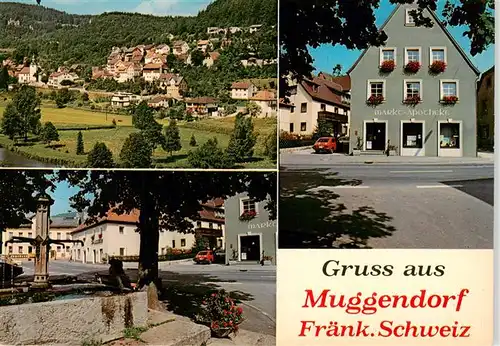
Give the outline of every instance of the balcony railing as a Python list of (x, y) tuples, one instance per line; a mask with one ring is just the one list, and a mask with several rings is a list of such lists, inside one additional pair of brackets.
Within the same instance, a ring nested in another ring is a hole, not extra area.
[(319, 111), (318, 114), (318, 119), (322, 119), (332, 121), (348, 124), (348, 116), (346, 115), (333, 112), (325, 111)]
[(202, 227), (196, 227), (195, 230), (196, 235), (211, 236), (217, 237), (221, 237), (223, 236), (223, 232), (222, 229), (214, 229)]

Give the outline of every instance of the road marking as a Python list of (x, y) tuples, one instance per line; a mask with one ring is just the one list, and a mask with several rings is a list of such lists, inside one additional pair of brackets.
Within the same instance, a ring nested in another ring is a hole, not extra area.
[(456, 188), (463, 187), (463, 185), (423, 185), (419, 186), (415, 186), (418, 188)]
[(276, 278), (276, 275), (272, 275), (274, 276), (259, 276), (262, 278)]
[(453, 170), (421, 170), (419, 171), (390, 171), (390, 173), (400, 174), (400, 173), (404, 174), (405, 173), (453, 173)]
[(370, 188), (370, 186), (366, 186), (354, 185), (345, 185), (341, 186), (336, 186), (331, 188), (340, 189), (365, 189)]
[(239, 282), (226, 282), (220, 281), (222, 282), (206, 282), (206, 284), (221, 285), (219, 284), (229, 285), (227, 284), (236, 285), (240, 285), (243, 283)]

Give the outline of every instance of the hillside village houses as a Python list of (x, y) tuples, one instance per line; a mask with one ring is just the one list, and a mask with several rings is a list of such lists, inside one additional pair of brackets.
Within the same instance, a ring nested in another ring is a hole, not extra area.
[(231, 88), (231, 98), (237, 100), (249, 100), (255, 93), (257, 88), (254, 84), (248, 81), (243, 81), (245, 82), (236, 82), (232, 83)]
[(329, 122), (333, 125), (333, 131), (332, 135), (346, 135), (349, 131), (350, 97), (349, 93), (350, 87), (350, 81), (348, 77), (334, 77), (323, 73), (316, 77), (311, 79), (307, 79), (298, 84), (292, 84), (291, 91), (288, 104), (280, 103), (280, 130), (283, 131), (304, 136), (309, 136), (313, 134), (316, 129), (318, 124), (318, 120), (323, 119)]
[(205, 116), (211, 116), (215, 117), (219, 116), (219, 102), (217, 99), (209, 97), (197, 97), (193, 98), (186, 98), (185, 100), (186, 106), (186, 110), (192, 114), (196, 115)]
[(50, 74), (47, 85), (51, 86), (56, 87), (60, 86), (62, 81), (67, 80), (73, 82), (74, 82), (79, 78), (77, 74), (76, 73), (62, 72), (55, 72), (51, 74)]
[(260, 108), (260, 112), (259, 117), (263, 117), (276, 116), (277, 110), (277, 101), (275, 92), (267, 90), (262, 90), (257, 92), (254, 96), (250, 97), (250, 101), (256, 103)]
[(380, 152), (386, 149), (389, 141), (396, 153), (402, 156), (434, 156), (473, 157), (477, 156), (476, 135), (476, 83), (479, 73), (466, 54), (438, 18), (434, 12), (425, 9), (424, 14), (434, 22), (433, 28), (416, 27), (410, 12), (416, 5), (410, 4), (397, 6), (383, 25), (383, 29), (389, 37), (385, 47), (371, 47), (364, 51), (349, 71), (352, 85), (352, 108), (350, 144), (352, 149), (358, 141), (362, 142), (362, 151)]

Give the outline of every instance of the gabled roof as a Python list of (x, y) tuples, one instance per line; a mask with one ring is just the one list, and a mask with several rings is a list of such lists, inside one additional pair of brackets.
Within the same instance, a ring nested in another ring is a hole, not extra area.
[(112, 211), (108, 211), (107, 215), (99, 219), (93, 224), (84, 224), (80, 225), (71, 232), (73, 234), (93, 227), (105, 223), (112, 223), (133, 224), (137, 224), (139, 221), (140, 210), (134, 209), (130, 213), (126, 213), (119, 215)]
[(260, 101), (276, 101), (276, 97), (274, 92), (266, 90), (264, 90), (257, 92), (255, 95), (250, 98), (251, 100)]
[[(305, 91), (315, 100), (328, 103), (345, 108), (349, 108), (350, 107), (342, 102), (342, 95), (341, 97), (342, 90), (340, 86), (334, 83), (332, 83), (324, 79), (315, 77), (317, 78), (309, 79), (303, 80), (300, 84)], [(334, 90), (338, 91), (338, 95), (335, 91)]]
[(231, 86), (232, 89), (247, 89), (251, 87), (254, 84), (248, 81), (244, 81), (242, 82), (233, 82)]
[[(474, 65), (465, 52), (455, 39), (453, 37), (444, 24), (437, 16), (436, 13), (429, 8), (426, 8), (429, 13), (434, 20), (440, 27), (452, 43), (457, 49), (467, 63), (475, 73), (479, 76), (480, 72), (475, 65)], [(379, 31), (382, 31), (402, 5), (398, 4), (380, 28)], [(369, 47), (363, 51), (359, 57), (351, 67), (347, 73), (350, 74), (358, 64), (364, 56), (370, 47)]]
[(193, 98), (186, 98), (185, 102), (187, 103), (198, 104), (210, 104), (217, 103), (218, 101), (217, 99), (209, 97), (197, 97)]

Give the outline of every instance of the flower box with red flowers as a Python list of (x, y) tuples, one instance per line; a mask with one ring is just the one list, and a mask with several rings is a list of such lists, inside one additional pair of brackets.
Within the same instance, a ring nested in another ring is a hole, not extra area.
[(441, 99), (441, 103), (451, 105), (449, 104), (454, 104), (458, 102), (458, 97), (456, 96), (445, 96)]
[(241, 214), (239, 218), (240, 221), (249, 221), (255, 218), (256, 216), (256, 211), (252, 210), (250, 211), (246, 211)]
[(414, 105), (415, 105), (421, 102), (421, 99), (419, 95), (415, 95), (407, 97), (404, 101), (405, 104)]
[(445, 62), (443, 61), (434, 61), (429, 67), (430, 72), (434, 74), (438, 74), (443, 72), (445, 71), (447, 66)]
[(419, 71), (421, 66), (419, 62), (413, 61), (411, 61), (407, 63), (404, 69), (406, 73), (415, 73)]
[(392, 60), (385, 60), (387, 61), (383, 61), (379, 68), (380, 72), (387, 73), (392, 72), (395, 68), (395, 62)]
[(221, 290), (210, 294), (203, 302), (199, 314), (195, 316), (195, 320), (210, 327), (212, 336), (222, 338), (229, 336), (232, 333), (237, 333), (239, 326), (243, 321), (243, 312), (242, 308), (237, 306), (233, 300), (226, 291)]
[(380, 95), (373, 95), (368, 98), (367, 103), (369, 105), (377, 105), (381, 104), (384, 100), (384, 97)]
[(101, 239), (102, 239), (102, 235), (103, 236), (101, 232), (99, 235), (98, 233), (98, 238)]

